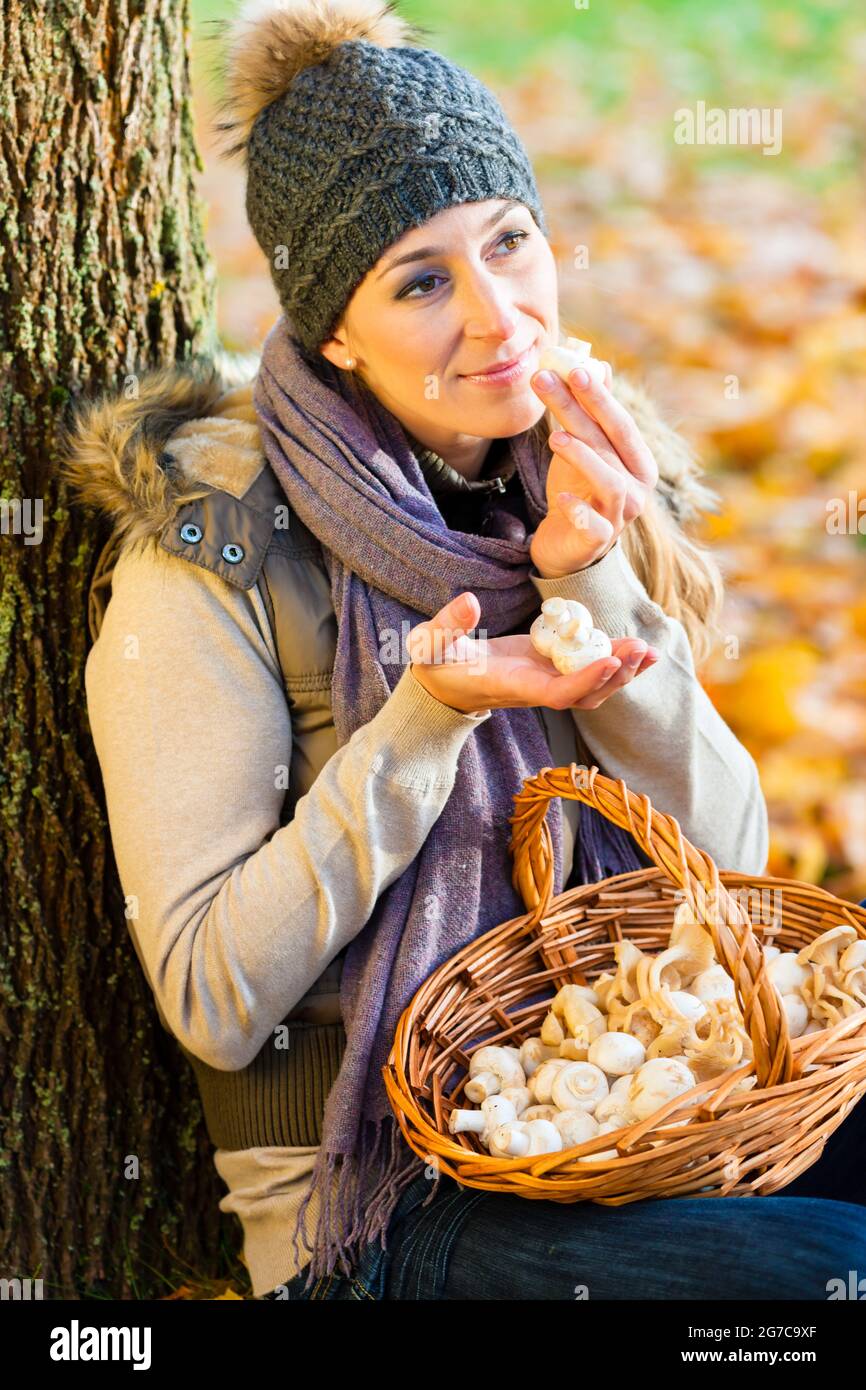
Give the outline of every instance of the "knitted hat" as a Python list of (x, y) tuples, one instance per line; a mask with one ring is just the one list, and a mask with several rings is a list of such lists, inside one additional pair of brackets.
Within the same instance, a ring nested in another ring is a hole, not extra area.
[(246, 213), (267, 260), (278, 297), (296, 339), (307, 352), (314, 352), (332, 335), (357, 285), (392, 243), (445, 208), (458, 203), (513, 197), (527, 205), (544, 235), (548, 235), (529, 158), (495, 96), (473, 76), (432, 49), (416, 46), (422, 32), (395, 14), (393, 4), (367, 0), (248, 0), (228, 30), (221, 113), (228, 113), (215, 127), (236, 137), (225, 154), (246, 153)]

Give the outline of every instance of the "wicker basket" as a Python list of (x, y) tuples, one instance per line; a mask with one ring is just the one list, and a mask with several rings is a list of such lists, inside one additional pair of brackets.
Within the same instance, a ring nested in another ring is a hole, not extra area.
[[(618, 1205), (648, 1197), (683, 1195), (767, 1195), (784, 1187), (819, 1158), (826, 1141), (866, 1090), (866, 1007), (827, 1028), (792, 1041), (777, 992), (768, 979), (756, 935), (795, 951), (833, 926), (847, 924), (866, 939), (866, 910), (802, 881), (719, 872), (713, 860), (683, 837), (678, 821), (653, 809), (648, 797), (575, 762), (559, 769), (545, 768), (516, 794), (509, 849), (514, 857), (513, 880), (529, 911), (473, 940), (427, 979), (402, 1015), (383, 1074), (389, 1098), (406, 1141), (419, 1157), (465, 1186), (537, 1199)], [(712, 936), (717, 957), (734, 981), (736, 998), (753, 1044), (754, 1060), (699, 1084), (646, 1119), (564, 1151), (520, 1158), (491, 1157), (474, 1134), (449, 1134), (448, 1111), (460, 1104), (472, 1052), (489, 1042), (516, 1045), (539, 1032), (553, 994), (566, 982), (590, 984), (603, 970), (616, 969), (613, 944), (627, 937), (651, 954), (666, 948), (676, 908), (685, 896)], [(553, 796), (579, 800), (630, 832), (656, 865), (567, 891), (552, 901), (553, 857), (545, 810)], [(764, 904), (770, 891), (781, 906), (770, 923), (755, 925), (750, 916), (755, 892)], [(751, 1090), (731, 1089), (754, 1072), (757, 1080)], [(614, 1148), (619, 1155), (592, 1161), (591, 1154)], [(670, 1127), (683, 1118), (691, 1121), (685, 1128)]]

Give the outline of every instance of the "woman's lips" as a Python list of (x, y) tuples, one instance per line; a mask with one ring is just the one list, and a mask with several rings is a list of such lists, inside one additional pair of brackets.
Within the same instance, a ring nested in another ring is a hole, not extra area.
[(537, 344), (532, 344), (520, 355), (514, 364), (493, 372), (463, 375), (462, 379), (485, 387), (508, 386), (519, 380), (525, 373), (529, 365), (529, 360)]

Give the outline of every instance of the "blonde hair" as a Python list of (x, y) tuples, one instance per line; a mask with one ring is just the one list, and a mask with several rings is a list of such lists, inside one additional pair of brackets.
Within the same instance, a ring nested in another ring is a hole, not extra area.
[[(622, 529), (621, 542), (625, 556), (652, 601), (684, 627), (697, 669), (701, 667), (723, 635), (718, 622), (724, 600), (724, 582), (720, 567), (708, 549), (683, 531), (683, 523), (706, 511), (718, 511), (718, 494), (702, 480), (703, 470), (685, 439), (663, 418), (643, 386), (625, 374), (614, 374), (611, 390), (616, 399), (629, 411), (658, 465), (659, 481), (647, 497), (643, 511)], [(541, 446), (547, 448), (549, 432), (562, 427), (548, 409), (535, 426)]]

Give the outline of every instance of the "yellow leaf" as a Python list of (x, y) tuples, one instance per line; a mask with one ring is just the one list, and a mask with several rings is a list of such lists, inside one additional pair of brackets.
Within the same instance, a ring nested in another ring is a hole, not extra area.
[(795, 826), (773, 826), (771, 830), (767, 872), (769, 876), (795, 879), (806, 883), (819, 884), (823, 878), (827, 867), (827, 851), (821, 834), (811, 827)]
[(758, 743), (778, 741), (793, 736), (802, 726), (795, 707), (796, 693), (814, 676), (821, 658), (812, 646), (803, 642), (789, 642), (741, 657), (741, 668), (735, 683), (711, 686), (710, 694), (723, 716), (741, 736)]

